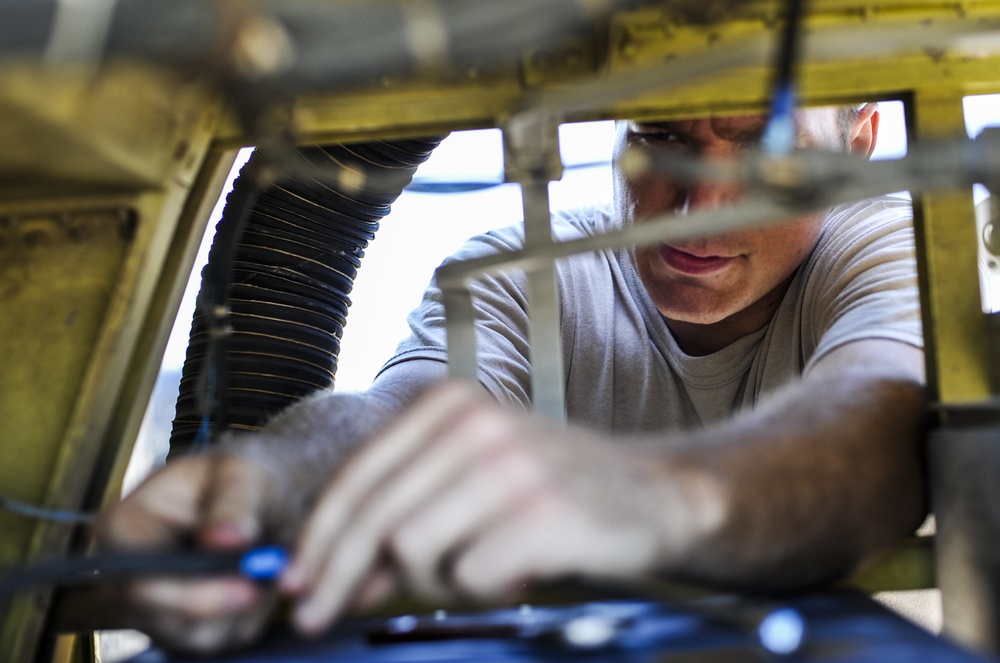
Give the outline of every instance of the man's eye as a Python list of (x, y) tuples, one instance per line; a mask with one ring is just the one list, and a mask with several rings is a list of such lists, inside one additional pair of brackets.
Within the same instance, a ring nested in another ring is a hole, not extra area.
[(642, 144), (647, 146), (661, 149), (683, 147), (687, 145), (688, 141), (679, 133), (669, 130), (653, 127), (645, 127), (641, 125), (633, 125), (630, 131), (634, 139)]

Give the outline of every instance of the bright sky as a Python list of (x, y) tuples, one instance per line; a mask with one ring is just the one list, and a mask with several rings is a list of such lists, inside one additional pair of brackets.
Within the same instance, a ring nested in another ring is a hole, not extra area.
[[(516, 222), (521, 218), (519, 190), (512, 184), (474, 193), (437, 195), (404, 192), (394, 205), (366, 253), (351, 298), (353, 302), (342, 341), (337, 378), (337, 390), (363, 390), (406, 333), (406, 315), (417, 303), (436, 266), (468, 237), (488, 229)], [(499, 130), (452, 133), (418, 172), (417, 178), (437, 180), (502, 180), (502, 148)], [(560, 136), (563, 160), (566, 165), (609, 160), (614, 137), (612, 122), (563, 125)], [(611, 181), (609, 167), (578, 170), (567, 170), (562, 180), (551, 185), (552, 208), (574, 207), (611, 199)], [(902, 104), (897, 102), (880, 103), (882, 117), (877, 158), (894, 158), (905, 154), (906, 139)], [(975, 135), (986, 125), (1000, 123), (1000, 95), (967, 99), (966, 110), (970, 135)], [(168, 365), (181, 365), (197, 286), (189, 288), (164, 362)], [(220, 205), (209, 224), (213, 229), (221, 209)], [(200, 274), (200, 264), (193, 273)]]

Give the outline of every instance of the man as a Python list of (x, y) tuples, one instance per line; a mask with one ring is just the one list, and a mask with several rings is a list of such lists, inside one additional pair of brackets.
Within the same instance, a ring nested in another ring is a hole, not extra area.
[[(259, 435), (226, 441), (218, 453), (175, 460), (109, 513), (98, 528), (103, 545), (118, 548), (174, 547), (192, 539), (205, 548), (243, 548), (264, 540), (293, 544), (294, 561), (277, 586), (293, 603), (293, 624), (304, 633), (320, 632), (351, 606), (371, 605), (402, 585), (431, 599), (511, 597), (527, 581), (575, 573), (625, 577), (654, 572), (731, 587), (777, 589), (808, 585), (843, 575), (917, 526), (925, 511), (919, 445), (924, 406), (921, 344), (908, 205), (883, 200), (849, 205), (777, 225), (669, 245), (576, 256), (558, 263), (570, 428), (557, 427), (521, 412), (528, 399), (523, 277), (508, 274), (476, 283), (481, 381), (494, 399), (445, 381), (441, 306), (433, 286), (411, 321), (412, 334), (365, 394), (319, 394), (286, 411)], [(274, 594), (236, 577), (187, 582), (153, 581), (134, 584), (128, 591), (139, 625), (173, 646), (206, 651), (251, 640), (266, 620)], [(667, 213), (738, 203), (739, 191), (716, 185), (681, 186), (664, 175), (648, 174), (632, 179), (617, 171), (615, 209), (559, 216), (554, 231), (563, 239)], [(630, 146), (728, 159), (758, 143), (766, 118), (745, 116), (647, 124), (621, 122), (616, 153)], [(825, 108), (797, 112), (797, 146), (871, 153), (877, 137), (878, 109), (870, 104), (860, 111)], [(499, 230), (472, 241), (457, 255), (461, 259), (519, 245), (519, 233)]]

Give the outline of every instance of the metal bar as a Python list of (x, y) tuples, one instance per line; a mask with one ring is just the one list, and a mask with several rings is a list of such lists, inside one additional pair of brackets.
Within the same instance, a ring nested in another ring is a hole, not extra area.
[(693, 213), (687, 216), (668, 214), (650, 218), (641, 224), (579, 239), (534, 246), (493, 256), (447, 264), (437, 270), (437, 278), (442, 287), (458, 285), (475, 274), (493, 274), (516, 269), (533, 270), (555, 259), (581, 253), (625, 246), (639, 246), (663, 241), (671, 242), (785, 221), (793, 215), (786, 207), (772, 200), (758, 198), (745, 200), (737, 207)]
[[(989, 358), (978, 276), (978, 244), (972, 191), (970, 186), (964, 190), (924, 194), (915, 198), (915, 223), (921, 284), (927, 375), (931, 398), (943, 404), (955, 404), (982, 401), (990, 396)], [(965, 135), (962, 89), (937, 88), (920, 91), (914, 94), (912, 128), (919, 138)]]
[[(977, 432), (949, 420), (947, 408), (943, 407), (941, 428), (932, 432), (928, 445), (932, 496), (939, 531), (935, 543), (937, 576), (941, 591), (945, 633), (968, 646), (996, 653), (1000, 590), (997, 582), (999, 567), (994, 554), (998, 517), (988, 504), (995, 503), (997, 458), (995, 426)], [(971, 188), (922, 195), (915, 200), (915, 218), (924, 326), (926, 367), (931, 398), (945, 406), (985, 400), (990, 394), (989, 357), (978, 275), (978, 240)], [(936, 88), (914, 93), (912, 129), (921, 137), (965, 134), (963, 88)]]
[[(555, 420), (563, 420), (565, 416), (565, 391), (562, 356), (561, 315), (553, 261), (548, 261), (543, 265), (527, 271), (527, 278), (532, 400), (534, 410)], [(526, 248), (547, 246), (552, 244), (548, 187), (547, 180), (522, 184)]]
[[(994, 139), (971, 141), (949, 135), (952, 140), (913, 144), (910, 155), (900, 160), (867, 163), (836, 153), (803, 152), (784, 165), (799, 173), (798, 186), (812, 191), (810, 199), (795, 199), (796, 184), (792, 188), (772, 187), (772, 194), (744, 200), (738, 207), (695, 213), (686, 216), (660, 215), (637, 226), (630, 226), (598, 235), (557, 243), (537, 243), (514, 252), (446, 265), (437, 274), (442, 283), (457, 283), (477, 274), (495, 273), (515, 269), (533, 270), (554, 259), (579, 253), (662, 242), (679, 241), (776, 223), (803, 213), (841, 203), (865, 199), (903, 189), (937, 191), (981, 181), (997, 168), (1000, 144)], [(654, 157), (642, 167), (663, 168), (674, 177), (711, 178), (753, 189), (769, 183), (755, 179), (754, 172), (767, 173), (767, 163), (748, 161), (741, 166), (724, 169), (694, 160), (675, 159), (673, 163), (659, 163)], [(947, 217), (951, 225), (937, 232), (953, 237), (975, 238), (975, 226), (960, 215)], [(965, 318), (977, 324), (979, 310), (976, 297), (967, 297), (966, 308), (976, 313)], [(975, 241), (963, 251), (971, 251), (971, 276), (975, 277)], [(943, 194), (926, 195), (923, 200), (943, 200)], [(970, 197), (963, 193), (959, 195), (961, 205), (972, 202)], [(977, 293), (979, 289), (960, 284), (969, 293)], [(930, 247), (940, 249), (939, 243)]]
[(942, 597), (944, 635), (967, 646), (996, 656), (1000, 651), (1000, 561), (997, 557), (996, 543), (1000, 535), (1000, 486), (996, 479), (1000, 469), (1000, 427), (994, 424), (966, 427), (946, 427), (932, 432), (927, 441), (934, 511), (937, 521), (935, 568)]
[[(524, 221), (524, 250), (529, 251), (544, 251), (553, 245), (548, 183), (561, 176), (562, 168), (559, 152), (558, 123), (553, 116), (531, 112), (515, 116), (503, 131), (506, 180), (520, 183)], [(565, 391), (562, 356), (561, 316), (553, 262), (549, 259), (540, 261), (526, 270), (528, 311), (529, 358), (531, 366), (531, 399), (534, 411), (557, 421), (565, 420)]]
[(443, 300), (445, 308), (448, 367), (449, 378), (461, 380), (474, 384), (478, 382), (478, 370), (475, 331), (475, 321), (474, 308), (471, 294), (463, 282), (456, 286), (442, 287)]

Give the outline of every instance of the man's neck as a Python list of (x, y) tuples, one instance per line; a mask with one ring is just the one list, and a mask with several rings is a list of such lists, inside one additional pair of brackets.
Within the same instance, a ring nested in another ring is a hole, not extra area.
[(763, 328), (771, 321), (785, 294), (795, 274), (793, 274), (761, 298), (746, 308), (718, 322), (707, 324), (694, 323), (663, 318), (681, 350), (691, 356), (705, 356), (721, 350), (736, 341)]

